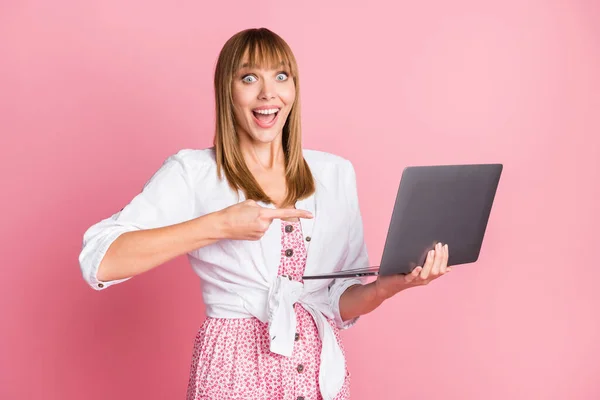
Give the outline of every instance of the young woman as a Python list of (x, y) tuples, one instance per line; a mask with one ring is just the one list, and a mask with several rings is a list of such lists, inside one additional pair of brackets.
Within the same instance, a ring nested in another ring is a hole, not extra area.
[(224, 46), (219, 56), (215, 74), (216, 124), (214, 147), (200, 150), (184, 149), (169, 157), (136, 197), (119, 212), (95, 224), (86, 231), (79, 260), (84, 278), (93, 289), (102, 290), (156, 267), (177, 256), (187, 253), (192, 267), (200, 279), (207, 318), (196, 336), (187, 399), (294, 399), (349, 399), (349, 378), (339, 331), (352, 325), (360, 315), (370, 312), (387, 299), (406, 288), (425, 284), (449, 271), (447, 246), (439, 246), (429, 254), (426, 263), (406, 276), (381, 277), (369, 284), (354, 278), (302, 281), (302, 275), (369, 266), (353, 166), (348, 160), (329, 153), (302, 149), (299, 95), (299, 76), (295, 58), (284, 39), (266, 29), (250, 29), (235, 34)]

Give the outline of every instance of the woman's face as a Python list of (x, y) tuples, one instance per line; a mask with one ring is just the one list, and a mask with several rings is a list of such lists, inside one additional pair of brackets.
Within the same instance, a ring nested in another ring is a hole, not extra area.
[(232, 91), (233, 105), (236, 129), (239, 135), (245, 135), (253, 141), (264, 143), (270, 143), (281, 134), (290, 111), (294, 103), (296, 93), (294, 81), (286, 69), (272, 69), (250, 68), (244, 63), (233, 78)]

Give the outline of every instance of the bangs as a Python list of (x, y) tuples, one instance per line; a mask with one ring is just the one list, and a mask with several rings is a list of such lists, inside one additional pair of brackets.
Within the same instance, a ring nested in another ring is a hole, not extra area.
[(297, 67), (294, 57), (286, 43), (276, 35), (271, 32), (257, 31), (259, 32), (253, 32), (247, 36), (233, 64), (235, 69), (234, 73), (242, 68), (246, 68), (283, 69), (293, 77), (297, 77)]

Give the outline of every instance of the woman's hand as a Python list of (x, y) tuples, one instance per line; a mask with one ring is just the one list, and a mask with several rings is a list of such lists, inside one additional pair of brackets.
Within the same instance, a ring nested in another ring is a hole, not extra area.
[(447, 266), (448, 260), (448, 246), (438, 243), (435, 248), (428, 253), (426, 260), (423, 266), (417, 266), (411, 273), (404, 275), (379, 276), (375, 283), (376, 295), (379, 300), (383, 301), (391, 297), (397, 293), (403, 290), (411, 287), (425, 285), (445, 274), (451, 271), (451, 268)]
[(221, 222), (221, 226), (222, 238), (237, 240), (259, 240), (266, 232), (274, 219), (297, 218), (302, 218), (309, 219), (314, 217), (309, 211), (293, 209), (274, 209), (262, 207), (252, 200), (247, 200), (226, 208), (218, 212)]

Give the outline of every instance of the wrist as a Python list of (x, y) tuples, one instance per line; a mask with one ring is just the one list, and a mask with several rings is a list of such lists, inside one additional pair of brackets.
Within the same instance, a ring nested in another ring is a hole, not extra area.
[(214, 213), (213, 214), (215, 234), (219, 240), (224, 239), (229, 239), (232, 237), (231, 230), (232, 227), (230, 223), (230, 219), (227, 214), (223, 209)]
[(367, 285), (370, 297), (370, 301), (378, 306), (382, 304), (386, 300), (392, 296), (386, 295), (385, 291), (381, 288), (377, 279)]
[(376, 282), (372, 282), (367, 284), (359, 284), (351, 286), (341, 295), (340, 302), (340, 315), (343, 321), (347, 321), (359, 316), (369, 313), (379, 307), (385, 299), (384, 297), (380, 296)]
[(197, 230), (201, 236), (200, 240), (208, 239), (217, 241), (229, 238), (229, 228), (225, 217), (222, 211), (217, 211), (203, 216), (197, 219), (198, 224), (200, 225)]
[(392, 297), (397, 293), (403, 289), (399, 290), (396, 288), (393, 289), (386, 287), (390, 285), (385, 285), (381, 279), (379, 278), (373, 282), (376, 301), (382, 303), (388, 299)]

